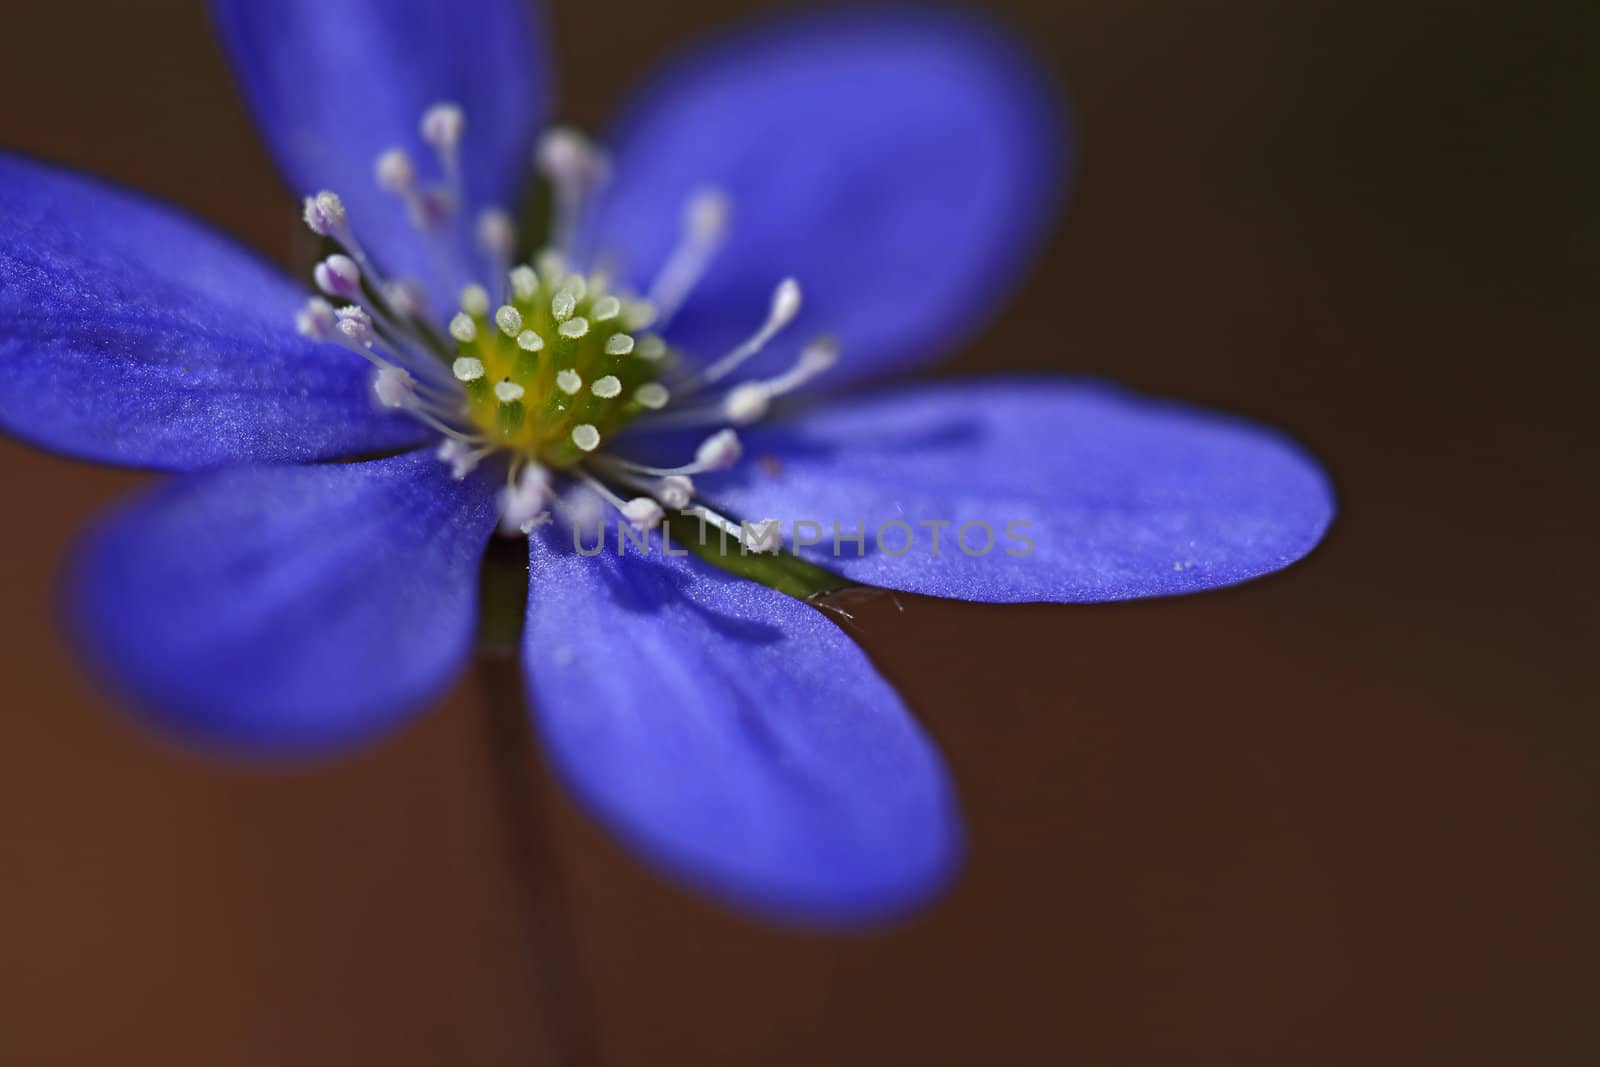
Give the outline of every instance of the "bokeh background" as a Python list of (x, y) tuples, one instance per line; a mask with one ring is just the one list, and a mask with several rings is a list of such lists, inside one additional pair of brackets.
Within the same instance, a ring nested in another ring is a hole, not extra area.
[[(845, 939), (774, 929), (726, 913), (639, 866), (546, 780), (537, 785), (602, 1057), (614, 1065), (1600, 1063), (1600, 853), (1597, 830), (1595, 389), (1597, 22), (1594, 6), (1393, 0), (1015, 1), (988, 5), (1036, 44), (1070, 87), (1081, 135), (1081, 170), (1068, 212), (1039, 269), (984, 337), (939, 373), (1050, 369), (1100, 376), (1285, 426), (1327, 462), (1342, 494), (1339, 524), (1312, 559), (1264, 582), (1187, 600), (1094, 607), (983, 607), (909, 598), (862, 606), (860, 639), (941, 742), (962, 791), (973, 843), (969, 871), (945, 902), (899, 928)], [(51, 579), (76, 528), (141, 476), (89, 468), (0, 441), (6, 516), (0, 530), (0, 1061), (15, 1064), (486, 1064), (547, 1062), (549, 1035), (536, 1003), (474, 680), (384, 746), (337, 764), (276, 776), (210, 763), (142, 732), (84, 685), (51, 625)], [(300, 240), (296, 208), (252, 132), (197, 2), (10, 4), (0, 20), (0, 143), (167, 196), (285, 262)], [(557, 3), (562, 118), (598, 127), (641, 72), (691, 37), (763, 4), (724, 0)]]

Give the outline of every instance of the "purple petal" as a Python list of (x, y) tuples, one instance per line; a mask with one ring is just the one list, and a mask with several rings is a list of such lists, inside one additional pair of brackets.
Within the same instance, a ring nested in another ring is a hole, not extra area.
[[(818, 523), (823, 542), (804, 554), (858, 582), (918, 593), (985, 602), (1051, 601), (1094, 602), (1188, 593), (1241, 582), (1286, 567), (1315, 548), (1335, 513), (1332, 489), (1317, 462), (1281, 435), (1234, 419), (1063, 380), (992, 379), (941, 382), (818, 406), (784, 423), (750, 430), (745, 436), (748, 461), (726, 476), (703, 479), (703, 494), (744, 518), (778, 517), (791, 536), (795, 519)], [(866, 529), (864, 551), (842, 537), (835, 551), (835, 522), (844, 536)]]
[(157, 203), (78, 175), (0, 154), (0, 429), (45, 448), (103, 462), (181, 470), (239, 461), (306, 461), (386, 450), (418, 441), (418, 427), (408, 419), (378, 410), (371, 397), (367, 363), (332, 346), (315, 344), (295, 334), (294, 315), (306, 294), (236, 244)]
[[(245, 97), (294, 192), (304, 195), (328, 188), (342, 196), (357, 235), (389, 274), (428, 282), (439, 314), (467, 280), (483, 280), (485, 264), (472, 247), (470, 221), (483, 206), (519, 207), (522, 184), (530, 172), (533, 139), (545, 113), (550, 67), (535, 6), (526, 0), (271, 0), (212, 0), (213, 14)], [(378, 188), (374, 178), (374, 160), (391, 147), (405, 148), (425, 177), (436, 178), (431, 151), (419, 138), (419, 121), (426, 108), (444, 101), (462, 106), (466, 120), (462, 151), (466, 210), (444, 242), (441, 270), (429, 245), (412, 227), (400, 200)]]
[(542, 732), (553, 761), (587, 807), (639, 851), (675, 874), (744, 908), (791, 920), (843, 923), (888, 919), (923, 901), (951, 878), (960, 855), (960, 837), (951, 786), (936, 751), (865, 657), (827, 618), (799, 601), (685, 559), (663, 558), (657, 537), (652, 558), (580, 557), (564, 533), (532, 538), (532, 584), (525, 637), (525, 662)]
[(492, 478), (459, 483), (426, 451), (369, 463), (269, 468), (239, 468), (176, 479), (112, 515), (87, 537), (66, 580), (66, 604), (74, 634), (105, 682), (155, 722), (198, 742), (255, 755), (316, 754), (370, 738), (397, 724), (447, 687), (473, 646), (479, 560), (495, 521)]
[(822, 379), (832, 384), (925, 362), (950, 352), (994, 314), (1047, 231), (1063, 190), (1067, 133), (1054, 91), (1026, 53), (985, 23), (952, 13), (921, 9), (795, 18), (723, 39), (680, 60), (640, 92), (613, 139), (616, 182), (597, 215), (601, 249), (616, 247), (633, 276), (648, 282), (677, 240), (684, 202), (699, 187), (718, 186), (732, 198), (729, 238), (672, 329), (672, 339), (700, 358), (719, 357), (763, 321), (774, 285), (786, 274), (799, 278), (806, 296), (800, 318), (751, 369), (769, 371), (785, 365), (799, 343), (820, 331), (837, 334), (848, 357)]

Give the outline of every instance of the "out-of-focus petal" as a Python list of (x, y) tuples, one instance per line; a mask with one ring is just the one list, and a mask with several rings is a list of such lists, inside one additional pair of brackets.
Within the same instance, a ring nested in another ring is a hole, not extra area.
[(88, 535), (67, 577), (64, 596), (73, 634), (104, 681), (152, 721), (198, 742), (250, 756), (315, 755), (368, 739), (399, 723), (445, 688), (473, 648), (479, 560), (494, 524), (493, 478), (454, 482), (445, 467), (425, 451), (368, 463), (227, 470), (179, 478), (115, 513)]
[(307, 294), (231, 241), (155, 202), (94, 180), (15, 157), (0, 157), (0, 429), (42, 447), (99, 462), (188, 470), (239, 461), (304, 461), (383, 451), (418, 441), (420, 428), (408, 419), (380, 410), (371, 397), (368, 363), (331, 345), (313, 343), (295, 333), (294, 315)]

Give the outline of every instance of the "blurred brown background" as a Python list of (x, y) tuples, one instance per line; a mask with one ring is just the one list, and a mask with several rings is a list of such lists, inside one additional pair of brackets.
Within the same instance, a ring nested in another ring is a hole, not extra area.
[[(742, 921), (658, 879), (543, 785), (605, 1061), (623, 1065), (1016, 1063), (1573, 1064), (1600, 1062), (1600, 852), (1597, 848), (1595, 378), (1597, 31), (1594, 7), (1366, 0), (1179, 2), (1020, 0), (995, 6), (1044, 50), (1070, 84), (1081, 130), (1082, 171), (1064, 224), (1033, 281), (950, 373), (1047, 367), (1100, 375), (1288, 426), (1331, 466), (1344, 508), (1328, 543), (1307, 563), (1251, 586), (1181, 601), (1098, 607), (979, 607), (919, 600), (866, 612), (863, 642), (940, 740), (961, 786), (973, 844), (968, 874), (941, 906), (897, 930), (837, 940)], [(472, 680), (404, 735), (347, 763), (277, 777), (206, 763), (139, 731), (84, 688), (51, 628), (50, 578), (74, 529), (138, 479), (0, 444), (9, 520), (0, 527), (0, 1061), (15, 1064), (486, 1064), (546, 1062)], [(0, 144), (90, 169), (176, 200), (281, 259), (297, 237), (296, 210), (246, 120), (198, 3), (10, 5), (0, 37)], [(596, 126), (621, 100), (631, 72), (750, 5), (730, 0), (557, 5), (563, 117)]]

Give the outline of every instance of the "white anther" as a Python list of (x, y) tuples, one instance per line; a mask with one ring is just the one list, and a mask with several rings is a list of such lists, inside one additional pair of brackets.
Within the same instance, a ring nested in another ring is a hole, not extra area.
[(436, 451), (436, 458), (450, 466), (453, 478), (458, 481), (463, 480), (478, 464), (485, 452), (475, 449), (466, 442), (453, 438), (446, 438)]
[(589, 331), (589, 323), (587, 319), (581, 316), (568, 319), (558, 326), (558, 333), (564, 338), (571, 340), (576, 340), (586, 336)]
[(490, 302), (489, 294), (483, 286), (473, 283), (465, 286), (460, 290), (459, 301), (461, 309), (475, 318), (481, 318), (488, 314)]
[(369, 344), (374, 340), (373, 322), (371, 316), (362, 308), (355, 304), (339, 308), (335, 313), (336, 325), (339, 332), (351, 341), (364, 346)]
[(759, 553), (774, 553), (782, 547), (782, 522), (775, 518), (768, 518), (753, 524), (744, 524), (742, 531), (744, 542), (750, 550)]
[(670, 401), (670, 393), (666, 387), (656, 382), (648, 382), (639, 386), (633, 395), (635, 400), (643, 407), (650, 410), (659, 410), (665, 407)]
[(537, 273), (530, 267), (526, 265), (518, 265), (509, 272), (509, 278), (514, 296), (517, 300), (526, 302), (532, 300), (537, 293), (539, 286), (539, 279)]
[(536, 166), (551, 182), (554, 192), (554, 206), (551, 226), (552, 242), (557, 249), (571, 250), (584, 200), (609, 177), (609, 165), (603, 153), (578, 132), (569, 128), (559, 127), (548, 131), (541, 137), (536, 150)]
[(416, 318), (421, 317), (426, 311), (427, 301), (425, 292), (416, 282), (400, 280), (388, 284), (384, 288), (384, 296), (391, 309), (403, 319)]
[(522, 330), (516, 338), (519, 348), (529, 352), (537, 352), (543, 349), (544, 345), (543, 339), (535, 332), (531, 330)]
[(320, 236), (338, 236), (344, 233), (347, 220), (346, 212), (340, 197), (331, 191), (324, 190), (312, 196), (306, 197), (304, 201), (304, 220), (308, 228), (314, 233)]
[(649, 328), (656, 320), (658, 311), (655, 305), (647, 300), (635, 300), (627, 303), (624, 308), (623, 327), (630, 331), (637, 332)]
[(694, 466), (701, 471), (724, 471), (737, 464), (743, 453), (741, 443), (736, 433), (729, 429), (722, 429), (707, 438), (697, 447)]
[(553, 317), (559, 322), (564, 322), (572, 317), (578, 299), (569, 291), (563, 289), (556, 292), (552, 298), (551, 309)]
[(347, 256), (335, 253), (317, 264), (314, 270), (314, 279), (319, 289), (328, 294), (348, 299), (358, 298), (361, 293), (361, 272), (354, 260)]
[(610, 399), (620, 395), (622, 388), (620, 380), (615, 375), (605, 375), (592, 384), (591, 391), (595, 396), (604, 399)]
[(598, 447), (601, 441), (601, 435), (595, 426), (586, 423), (578, 425), (571, 431), (571, 439), (574, 445), (584, 452), (592, 452)]
[(336, 327), (335, 309), (327, 301), (313, 296), (296, 314), (295, 322), (297, 330), (301, 335), (314, 340), (327, 340), (332, 338)]
[(464, 130), (464, 113), (459, 106), (448, 102), (435, 104), (426, 110), (420, 120), (419, 128), (422, 139), (441, 154), (453, 152), (459, 144)]
[(403, 196), (415, 192), (416, 182), (416, 172), (414, 164), (407, 153), (402, 148), (391, 148), (378, 155), (374, 165), (374, 174), (377, 185), (384, 191)]
[(477, 328), (473, 318), (464, 312), (458, 312), (451, 320), (449, 324), (449, 332), (453, 338), (462, 343), (471, 343), (477, 338)]
[(509, 380), (503, 380), (496, 383), (493, 391), (498, 401), (503, 404), (510, 404), (522, 399), (525, 394), (524, 386)]
[(501, 261), (508, 261), (516, 249), (516, 228), (512, 217), (503, 209), (492, 207), (484, 210), (479, 214), (476, 226), (476, 237), (480, 247), (487, 253)]
[(605, 322), (615, 318), (622, 312), (622, 306), (620, 300), (614, 296), (605, 296), (596, 301), (593, 305), (588, 316), (593, 322)]
[(722, 400), (722, 410), (727, 419), (737, 425), (747, 425), (764, 417), (769, 409), (771, 397), (764, 383), (750, 382), (738, 385), (728, 392)]
[(616, 333), (607, 339), (604, 349), (606, 354), (614, 356), (625, 356), (633, 352), (635, 348), (635, 340), (626, 333)]
[(496, 310), (494, 318), (497, 326), (507, 337), (515, 337), (521, 332), (523, 323), (522, 315), (513, 305), (503, 305)]
[(670, 475), (661, 478), (654, 484), (653, 491), (655, 496), (667, 507), (678, 510), (688, 507), (693, 500), (694, 486), (691, 478), (681, 475)]
[(703, 243), (720, 241), (726, 233), (731, 212), (731, 204), (727, 195), (719, 189), (701, 189), (691, 196), (684, 209), (684, 229), (692, 240)]
[(396, 409), (404, 408), (410, 405), (413, 399), (413, 383), (410, 375), (403, 370), (391, 367), (379, 370), (374, 378), (373, 384), (376, 395), (381, 405), (387, 408)]
[(565, 274), (565, 258), (559, 250), (551, 248), (544, 248), (537, 253), (534, 262), (537, 272), (551, 288), (557, 287)]
[(570, 127), (555, 127), (545, 132), (540, 138), (536, 151), (536, 164), (542, 173), (556, 183), (573, 183), (580, 187), (590, 187), (605, 178), (608, 166), (604, 154), (580, 132)]
[(647, 531), (659, 526), (664, 517), (663, 509), (653, 498), (640, 496), (626, 501), (619, 509), (624, 517), (636, 530)]
[(760, 351), (772, 338), (795, 318), (801, 307), (801, 291), (798, 282), (792, 278), (785, 278), (774, 290), (767, 319), (758, 331), (742, 344), (706, 369), (702, 376), (705, 383), (715, 383)]
[(474, 357), (459, 357), (452, 363), (452, 372), (454, 377), (461, 382), (469, 382), (478, 380), (484, 377), (485, 369), (483, 362), (479, 359)]
[(500, 527), (503, 532), (510, 534), (530, 532), (550, 502), (551, 490), (549, 473), (537, 463), (529, 463), (519, 473), (514, 483), (501, 490), (498, 499), (501, 518)]
[(667, 352), (666, 344), (662, 338), (653, 334), (648, 334), (638, 340), (634, 354), (646, 360), (656, 361), (662, 358)]
[(556, 385), (563, 392), (569, 395), (575, 395), (581, 390), (583, 382), (581, 376), (575, 371), (571, 369), (564, 369), (556, 374)]

